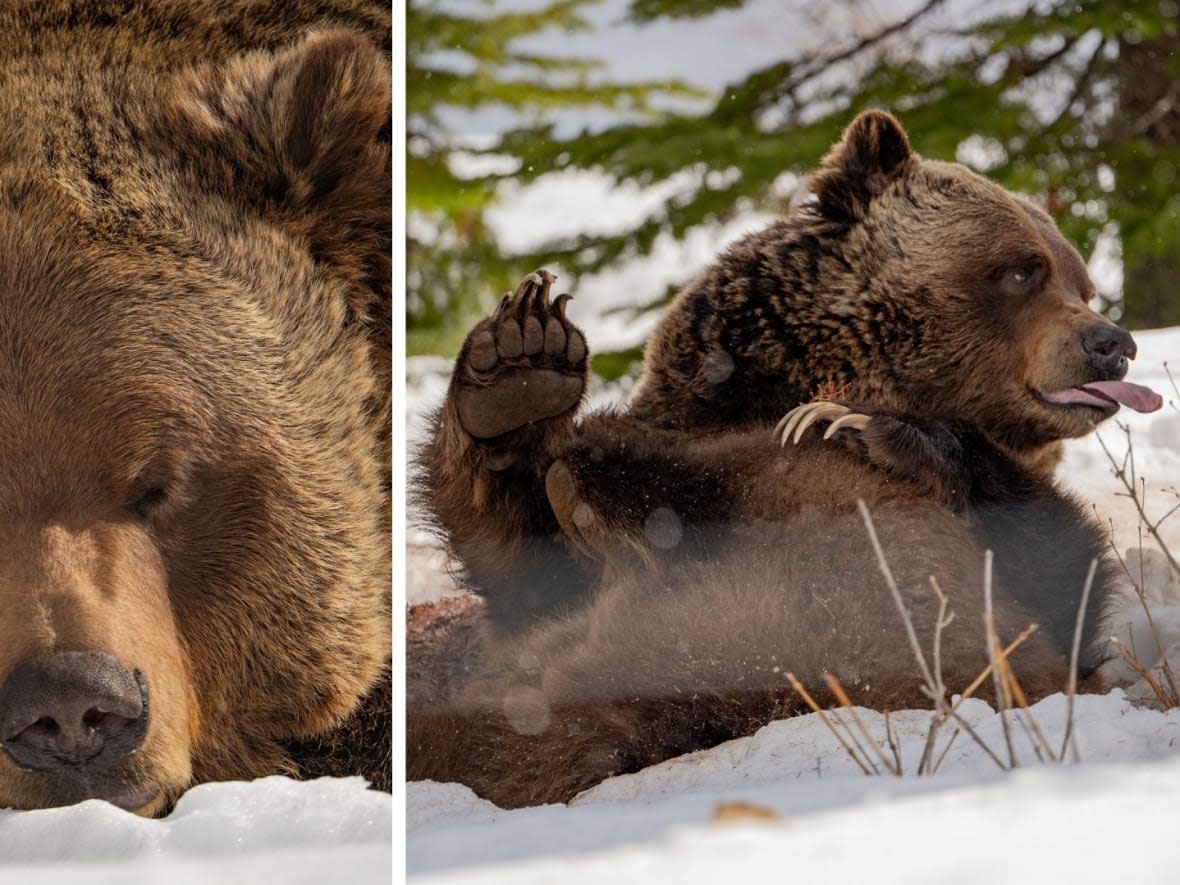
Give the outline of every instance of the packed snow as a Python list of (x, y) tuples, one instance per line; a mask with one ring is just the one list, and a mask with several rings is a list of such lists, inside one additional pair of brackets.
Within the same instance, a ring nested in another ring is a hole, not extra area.
[[(1010, 720), (1018, 766), (1006, 772), (966, 733), (958, 734), (935, 775), (916, 776), (931, 713), (911, 710), (889, 717), (903, 763), (901, 778), (884, 771), (865, 776), (816, 715), (772, 723), (757, 734), (602, 783), (568, 805), (504, 811), (456, 784), (407, 784), (407, 872), (421, 883), (653, 881), (713, 882), (747, 873), (826, 881), (955, 882), (1134, 879), (1172, 880), (1180, 861), (1171, 851), (1170, 812), (1180, 801), (1180, 710), (1162, 711), (1143, 703), (1153, 692), (1122, 663), (1107, 668), (1126, 688), (1075, 699), (1075, 743), (1064, 764), (1039, 759), (1025, 731), (1036, 726), (1059, 757), (1066, 719), (1066, 698), (1055, 694), (1032, 707), (1032, 723)], [(1180, 584), (1151, 537), (1140, 538), (1138, 514), (1101, 444), (1121, 465), (1130, 439), (1137, 477), (1145, 482), (1147, 516), (1156, 521), (1180, 500), (1180, 398), (1164, 367), (1180, 382), (1180, 328), (1135, 333), (1139, 354), (1127, 379), (1150, 386), (1167, 401), (1162, 411), (1142, 416), (1124, 409), (1096, 435), (1068, 443), (1058, 479), (1096, 509), (1145, 594), (1163, 639), (1162, 654), (1152, 642), (1143, 608), (1129, 587), (1108, 626), (1151, 669), (1165, 656), (1180, 663)], [(656, 317), (635, 318), (627, 308), (710, 261), (727, 242), (766, 223), (763, 216), (745, 215), (682, 243), (660, 243), (653, 258), (578, 281), (569, 315), (586, 330), (592, 349), (633, 346), (648, 333)], [(411, 447), (423, 440), (428, 415), (444, 395), (451, 361), (437, 356), (408, 360), (406, 418)], [(447, 575), (445, 558), (421, 527), (409, 527), (407, 601), (412, 604), (460, 592)], [(596, 218), (606, 185), (590, 176), (561, 181), (565, 214)], [(971, 699), (960, 709), (982, 740), (1009, 767), (1001, 720), (984, 702)], [(527, 212), (507, 206), (495, 220), (525, 239), (545, 216), (543, 189)], [(626, 399), (632, 381), (591, 387), (590, 408)], [(859, 717), (889, 756), (882, 715), (859, 710)], [(1179, 512), (1159, 527), (1165, 544), (1180, 556)], [(955, 729), (947, 725), (936, 744), (940, 754)], [(1111, 267), (1094, 266), (1095, 277), (1110, 275)]]
[(277, 776), (254, 781), (207, 784), (188, 790), (168, 817), (157, 821), (141, 818), (96, 799), (70, 807), (32, 811), (0, 810), (0, 881), (29, 885), (63, 885), (84, 880), (91, 885), (144, 885), (227, 882), (325, 883), (345, 873), (351, 883), (389, 883), (393, 867), (393, 800), (389, 794), (370, 790), (361, 778), (325, 778), (304, 783)]

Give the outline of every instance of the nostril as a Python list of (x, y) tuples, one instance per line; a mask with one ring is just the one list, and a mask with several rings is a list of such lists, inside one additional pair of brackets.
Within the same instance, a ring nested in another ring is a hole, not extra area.
[(1136, 346), (1130, 334), (1120, 327), (1109, 323), (1102, 323), (1090, 327), (1079, 334), (1079, 342), (1088, 362), (1093, 366), (1103, 372), (1125, 372), (1128, 359), (1133, 359), (1136, 354)]
[(17, 666), (0, 687), (0, 741), (6, 754), (22, 768), (60, 772), (67, 769), (84, 778), (84, 771), (110, 770), (139, 748), (147, 732), (147, 693), (141, 675), (127, 671), (110, 655), (94, 652), (65, 652), (28, 659)]
[[(29, 727), (36, 734), (48, 736), (55, 736), (60, 733), (60, 727), (55, 719), (51, 717), (45, 716), (40, 718)], [(28, 728), (24, 731), (28, 732)]]

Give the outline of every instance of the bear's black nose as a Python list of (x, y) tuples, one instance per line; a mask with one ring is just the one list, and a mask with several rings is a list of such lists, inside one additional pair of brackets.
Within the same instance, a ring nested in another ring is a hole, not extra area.
[(113, 656), (100, 652), (62, 652), (27, 659), (16, 666), (0, 688), (0, 745), (19, 767), (48, 773), (63, 779), (89, 782), (94, 775), (110, 771), (141, 746), (147, 728), (146, 688), (139, 674), (127, 671)]
[(1121, 380), (1128, 371), (1128, 360), (1135, 358), (1137, 351), (1136, 346), (1130, 334), (1120, 327), (1109, 324), (1097, 324), (1079, 334), (1081, 346), (1089, 364), (1103, 373), (1101, 380)]

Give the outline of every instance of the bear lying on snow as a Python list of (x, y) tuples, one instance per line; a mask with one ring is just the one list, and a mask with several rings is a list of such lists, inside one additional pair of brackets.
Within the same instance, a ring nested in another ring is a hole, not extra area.
[(290, 3), (264, 15), (259, 4), (29, 0), (0, 10), (0, 547), (0, 807), (37, 808), (98, 797), (147, 814), (162, 812), (191, 783), (274, 774), (362, 774), (386, 789), (390, 780), (389, 344), (390, 324), (389, 20), (387, 10), (362, 0)]
[(1123, 404), (1143, 411), (1160, 407), (1158, 395), (1122, 381), (1136, 349), (1130, 335), (1087, 307), (1095, 292), (1082, 261), (1042, 211), (961, 166), (922, 160), (891, 115), (870, 110), (857, 118), (811, 180), (814, 201), (734, 247), (677, 298), (648, 344), (643, 377), (629, 406), (574, 420), (586, 375), (586, 345), (542, 272), (532, 275), (468, 336), (422, 462), (421, 494), (487, 610), (489, 633), (482, 664), (450, 696), (419, 697), (408, 722), (409, 777), (461, 781), (501, 806), (564, 801), (604, 778), (742, 735), (804, 708), (783, 677), (793, 671), (822, 705), (835, 702), (820, 676), (834, 674), (857, 703), (882, 709), (928, 705), (921, 679), (855, 502), (866, 501), (920, 637), (931, 637), (939, 605), (928, 579), (934, 575), (957, 616), (942, 636), (942, 671), (949, 692), (960, 692), (988, 663), (983, 626), (985, 549), (994, 551), (994, 615), (1003, 642), (1034, 621), (1040, 627), (1011, 660), (1030, 699), (1064, 688), (1075, 619), (1090, 563), (1098, 560), (1079, 663), (1084, 686), (1094, 689), (1105, 653), (1099, 619), (1116, 580), (1099, 524), (1051, 478), (1061, 439), (1086, 434)]

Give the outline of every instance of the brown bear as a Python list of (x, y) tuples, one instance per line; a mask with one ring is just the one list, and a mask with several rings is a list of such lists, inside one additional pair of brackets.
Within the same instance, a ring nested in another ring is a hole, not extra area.
[(483, 663), (453, 693), (426, 698), (410, 711), (408, 776), (461, 781), (502, 806), (563, 801), (602, 779), (744, 734), (804, 708), (783, 675), (792, 671), (821, 703), (834, 702), (822, 674), (836, 675), (857, 703), (882, 709), (930, 704), (856, 502), (865, 501), (919, 636), (931, 637), (938, 612), (933, 576), (957, 616), (942, 636), (941, 671), (950, 692), (962, 691), (984, 667), (985, 550), (994, 551), (994, 616), (998, 635), (1007, 642), (1031, 622), (1040, 627), (1011, 660), (1030, 699), (1064, 688), (1080, 599), (1092, 561), (1098, 565), (1085, 617), (1079, 670), (1091, 689), (1105, 654), (1099, 620), (1115, 582), (1101, 526), (1050, 476), (1059, 440), (1087, 433), (1123, 404), (1143, 411), (1160, 407), (1158, 395), (1122, 380), (1136, 349), (1130, 335), (1089, 308), (1094, 292), (1082, 260), (1041, 210), (961, 166), (921, 159), (893, 116), (872, 110), (858, 117), (809, 182), (815, 198), (778, 223), (734, 246), (674, 301), (648, 345), (642, 378), (629, 406), (574, 419), (584, 388), (587, 344), (550, 294), (551, 276), (536, 272), (469, 334), (422, 460), (421, 496), (487, 607), (490, 629)]
[(100, 798), (143, 814), (160, 814), (192, 783), (273, 775), (361, 774), (387, 790), (390, 782), (390, 84), (388, 8), (361, 0), (281, 4), (92, 0), (19, 0), (0, 9), (0, 525), (0, 807), (37, 808)]

